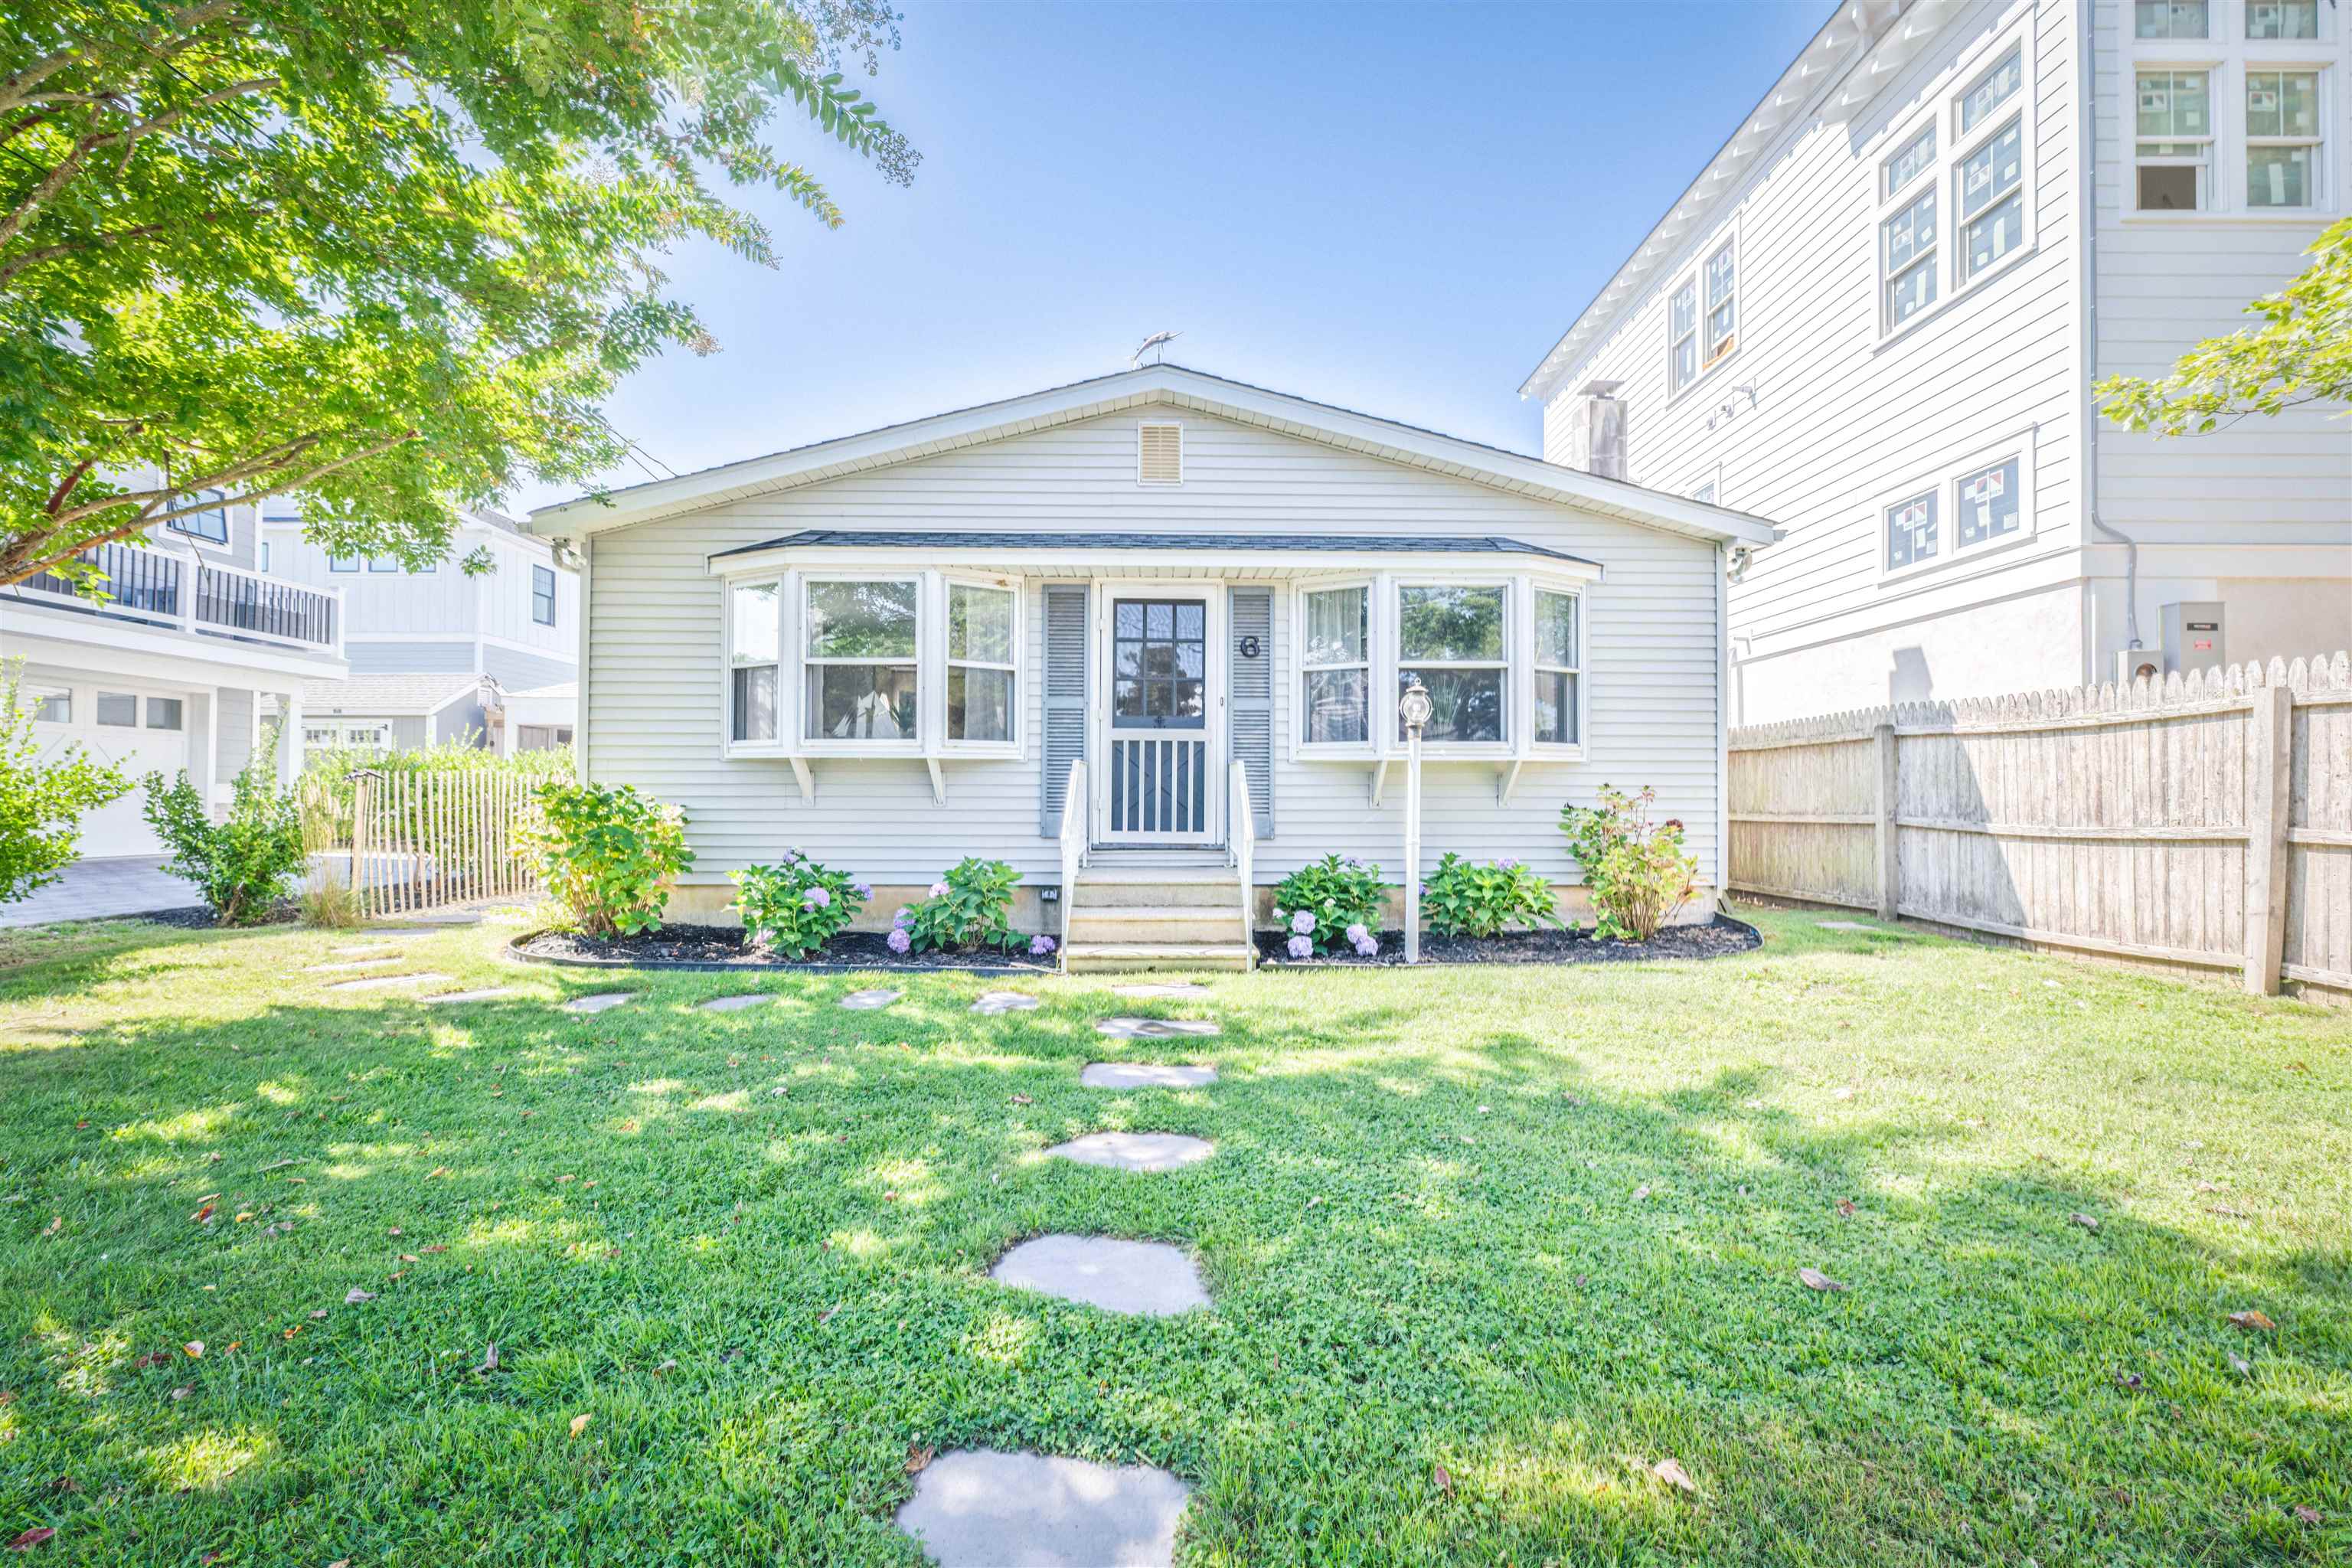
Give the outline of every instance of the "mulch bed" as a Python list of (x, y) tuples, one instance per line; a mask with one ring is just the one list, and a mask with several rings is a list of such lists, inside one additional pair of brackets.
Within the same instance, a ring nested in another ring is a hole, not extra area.
[(251, 929), (257, 926), (270, 926), (294, 923), (300, 919), (300, 907), (295, 900), (282, 900), (260, 920), (235, 928), (220, 928), (215, 912), (209, 906), (196, 906), (104, 918), (133, 921), (183, 929)]
[(609, 940), (544, 931), (518, 941), (511, 950), (520, 957), (560, 963), (711, 970), (803, 970), (976, 971), (992, 973), (1052, 973), (1056, 966), (1053, 959), (1030, 959), (1025, 945), (1011, 952), (896, 953), (887, 947), (885, 933), (841, 931), (809, 958), (797, 960), (745, 950), (740, 929), (670, 923), (655, 931)]
[[(1753, 927), (1721, 914), (1706, 924), (1669, 927), (1646, 942), (1599, 942), (1585, 931), (1555, 930), (1505, 933), (1492, 938), (1445, 937), (1424, 931), (1420, 947), (1423, 964), (1559, 964), (1717, 958), (1759, 948), (1761, 936)], [(1402, 931), (1381, 931), (1381, 952), (1368, 959), (1348, 952), (1300, 960), (1288, 957), (1285, 934), (1262, 931), (1256, 939), (1263, 966), (1290, 968), (1403, 966), (1405, 961)]]

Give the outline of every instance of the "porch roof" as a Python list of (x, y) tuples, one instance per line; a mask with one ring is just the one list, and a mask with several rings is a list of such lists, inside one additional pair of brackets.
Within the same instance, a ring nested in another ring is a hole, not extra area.
[(1597, 574), (1603, 569), (1598, 561), (1501, 536), (1272, 534), (1237, 533), (967, 531), (951, 530), (878, 531), (837, 529), (803, 531), (712, 554), (713, 563), (734, 557), (792, 550), (917, 551), (969, 560), (977, 555), (1009, 555), (1096, 559), (1128, 552), (1155, 552), (1212, 557), (1227, 552), (1285, 554), (1307, 558), (1318, 567), (1370, 556), (1408, 554), (1473, 556), (1512, 555), (1566, 563)]

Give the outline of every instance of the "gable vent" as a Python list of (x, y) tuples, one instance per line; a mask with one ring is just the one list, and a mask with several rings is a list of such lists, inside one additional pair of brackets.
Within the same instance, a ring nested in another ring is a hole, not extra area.
[(1180, 485), (1182, 481), (1181, 425), (1171, 424), (1140, 424), (1139, 432), (1138, 483), (1145, 485)]

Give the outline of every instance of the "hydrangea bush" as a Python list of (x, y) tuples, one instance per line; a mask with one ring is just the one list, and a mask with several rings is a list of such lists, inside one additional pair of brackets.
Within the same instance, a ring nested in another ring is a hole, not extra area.
[(1384, 892), (1379, 868), (1332, 854), (1291, 874), (1276, 888), (1274, 914), (1276, 921), (1290, 932), (1286, 948), (1291, 957), (1301, 959), (1347, 947), (1366, 957), (1378, 952), (1377, 928)]
[(538, 791), (541, 816), (523, 830), (524, 852), (534, 860), (541, 884), (584, 933), (600, 939), (658, 929), (670, 889), (679, 873), (691, 866), (695, 856), (685, 841), (687, 820), (681, 809), (639, 795), (632, 785), (609, 788), (592, 784), (550, 784)]
[(1597, 914), (1595, 937), (1646, 942), (1694, 892), (1698, 863), (1684, 850), (1684, 823), (1672, 817), (1653, 827), (1647, 814), (1656, 793), (1647, 786), (1632, 795), (1603, 784), (1596, 808), (1563, 805), (1560, 825), (1583, 871)]
[(1434, 933), (1486, 939), (1499, 934), (1514, 921), (1528, 929), (1559, 925), (1555, 897), (1547, 879), (1515, 858), (1504, 858), (1482, 865), (1448, 851), (1422, 885), (1422, 916)]
[(966, 858), (931, 886), (925, 900), (897, 910), (887, 943), (894, 952), (964, 951), (975, 948), (1012, 949), (1024, 940), (1010, 922), (1013, 891), (1020, 874), (1005, 862)]
[(870, 887), (808, 858), (793, 847), (778, 865), (753, 865), (730, 875), (738, 889), (736, 902), (744, 925), (746, 945), (800, 958), (814, 951), (852, 922), (871, 894)]

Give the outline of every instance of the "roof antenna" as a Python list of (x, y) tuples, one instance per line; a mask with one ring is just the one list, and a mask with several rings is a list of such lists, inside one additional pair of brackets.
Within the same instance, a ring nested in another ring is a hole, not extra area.
[(1155, 365), (1161, 363), (1165, 345), (1182, 334), (1172, 331), (1162, 331), (1147, 337), (1130, 358), (1130, 368), (1139, 368), (1144, 355), (1150, 353)]

